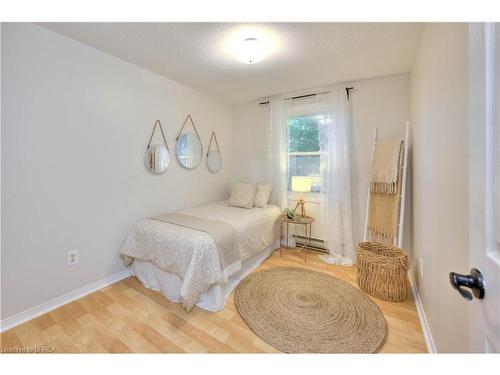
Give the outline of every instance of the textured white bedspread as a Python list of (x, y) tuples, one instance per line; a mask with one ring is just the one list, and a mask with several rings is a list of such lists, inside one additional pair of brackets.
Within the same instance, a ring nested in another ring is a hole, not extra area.
[(280, 211), (278, 207), (269, 205), (265, 208), (255, 208), (247, 209), (228, 206), (225, 200), (179, 211), (179, 213), (226, 222), (235, 228), (238, 236), (238, 244), (240, 256), (240, 260), (222, 269), (218, 251), (215, 242), (208, 233), (152, 219), (141, 220), (131, 231), (122, 246), (121, 253), (129, 263), (134, 258), (152, 262), (162, 269), (178, 275), (182, 280), (181, 293), (184, 308), (190, 310), (201, 294), (214, 284), (227, 282), (227, 278), (241, 269), (241, 262), (245, 260), (271, 244), (279, 237), (279, 219)]

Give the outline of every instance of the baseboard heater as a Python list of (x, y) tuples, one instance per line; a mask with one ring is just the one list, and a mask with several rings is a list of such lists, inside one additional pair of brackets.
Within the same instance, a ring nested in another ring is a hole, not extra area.
[[(316, 251), (321, 252), (326, 254), (328, 253), (325, 247), (324, 240), (317, 238), (312, 237), (311, 240), (311, 244), (307, 246), (307, 248)], [(295, 235), (296, 243), (300, 245), (304, 245), (305, 241), (305, 237), (300, 235)]]

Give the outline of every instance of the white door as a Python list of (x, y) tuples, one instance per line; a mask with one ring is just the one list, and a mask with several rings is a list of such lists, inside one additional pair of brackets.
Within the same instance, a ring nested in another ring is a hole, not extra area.
[(469, 219), (469, 255), (471, 268), (477, 268), (482, 273), (484, 280), (484, 299), (475, 298), (469, 302), (469, 348), (471, 352), (500, 352), (500, 24), (486, 24), (482, 23), (469, 26), (469, 185)]

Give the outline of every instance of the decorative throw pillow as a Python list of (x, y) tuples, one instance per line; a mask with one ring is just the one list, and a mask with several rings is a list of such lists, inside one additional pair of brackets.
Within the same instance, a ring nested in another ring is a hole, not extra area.
[(263, 208), (268, 204), (273, 187), (272, 183), (268, 185), (258, 185), (256, 194), (254, 206), (257, 207)]
[(228, 205), (231, 206), (245, 208), (252, 208), (254, 204), (255, 200), (256, 192), (256, 185), (253, 184), (235, 183), (232, 188), (231, 195), (228, 201)]

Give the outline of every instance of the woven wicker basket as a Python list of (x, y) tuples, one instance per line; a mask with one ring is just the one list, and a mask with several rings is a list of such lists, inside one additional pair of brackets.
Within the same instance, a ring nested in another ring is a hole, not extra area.
[(383, 300), (396, 302), (403, 301), (408, 297), (409, 286), (407, 276), (407, 271), (409, 267), (407, 255), (404, 251), (390, 244), (371, 242), (363, 242), (358, 245), (357, 252), (357, 279), (359, 287), (367, 293)]

